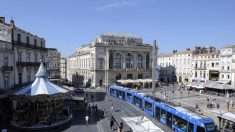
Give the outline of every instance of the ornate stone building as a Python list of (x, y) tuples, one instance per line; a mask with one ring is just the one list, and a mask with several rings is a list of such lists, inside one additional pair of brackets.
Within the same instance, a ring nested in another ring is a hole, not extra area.
[[(4, 73), (3, 77), (0, 82), (5, 82), (6, 86), (9, 86), (6, 88), (9, 88), (18, 85), (22, 85), (27, 84), (31, 82), (35, 79), (35, 74), (40, 64), (40, 62), (45, 60), (46, 49), (45, 46), (45, 40), (42, 38), (32, 34), (15, 26), (14, 22), (12, 19), (9, 24), (5, 22), (5, 18), (4, 17), (0, 17), (0, 39), (2, 48), (5, 52), (0, 52), (1, 59), (0, 63), (4, 62), (4, 66), (2, 70)], [(5, 87), (2, 84), (1, 87)]]
[(199, 52), (197, 54), (193, 55), (192, 62), (192, 73), (193, 75), (192, 80), (205, 82), (208, 81), (218, 81), (219, 79), (219, 52), (217, 52), (215, 47), (210, 46), (206, 46), (204, 47), (197, 47), (200, 49), (196, 50)]
[(158, 66), (160, 67), (160, 71), (159, 80), (162, 82), (168, 83), (172, 83), (177, 81), (176, 78), (176, 72), (175, 68), (172, 64), (172, 55), (171, 53), (169, 54), (160, 54), (158, 58)]
[(141, 38), (135, 37), (130, 35), (114, 33), (107, 33), (96, 37), (98, 38), (94, 41), (77, 49), (76, 53), (68, 58), (68, 80), (72, 82), (72, 76), (75, 74), (82, 75), (84, 78), (84, 84), (87, 84), (87, 82), (91, 81), (91, 85), (96, 87), (99, 86), (107, 86), (116, 83), (117, 80), (122, 79), (134, 79), (151, 78), (151, 69), (152, 65), (151, 62), (151, 58), (152, 46), (149, 44), (144, 44)]
[(46, 59), (45, 64), (46, 62), (46, 68), (49, 80), (50, 79), (60, 79), (60, 64), (61, 56), (59, 52), (58, 53), (57, 49), (53, 48), (47, 48), (47, 52)]
[(61, 58), (60, 63), (60, 73), (61, 79), (65, 80), (63, 81), (67, 80), (67, 59), (65, 58)]

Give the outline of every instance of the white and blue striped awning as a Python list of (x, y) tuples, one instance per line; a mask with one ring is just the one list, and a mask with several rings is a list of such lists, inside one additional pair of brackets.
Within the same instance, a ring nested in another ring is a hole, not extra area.
[(16, 92), (15, 95), (28, 95), (33, 96), (42, 94), (51, 95), (59, 93), (65, 93), (69, 91), (65, 89), (54, 84), (49, 81), (46, 75), (46, 70), (45, 70), (42, 62), (41, 64), (38, 71), (35, 76), (36, 76), (36, 78), (34, 82), (30, 85)]

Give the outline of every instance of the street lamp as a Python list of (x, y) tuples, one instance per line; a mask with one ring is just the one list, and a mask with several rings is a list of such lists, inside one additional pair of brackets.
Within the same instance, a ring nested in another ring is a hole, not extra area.
[(157, 57), (158, 51), (159, 49), (157, 43), (156, 45), (156, 40), (153, 41), (152, 56), (152, 61), (153, 59), (152, 64), (152, 93), (154, 94), (155, 93), (155, 89), (156, 85), (155, 80), (158, 79), (158, 73), (157, 69), (158, 71), (157, 66)]

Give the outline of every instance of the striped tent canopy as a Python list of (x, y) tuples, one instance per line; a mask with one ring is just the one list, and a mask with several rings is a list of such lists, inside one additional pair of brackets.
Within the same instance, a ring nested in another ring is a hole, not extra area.
[(16, 92), (14, 95), (28, 95), (32, 96), (45, 94), (43, 95), (51, 95), (59, 93), (65, 93), (69, 91), (65, 89), (54, 84), (49, 81), (47, 77), (45, 68), (44, 67), (42, 62), (41, 64), (38, 71), (35, 76), (36, 78), (34, 82), (30, 85)]

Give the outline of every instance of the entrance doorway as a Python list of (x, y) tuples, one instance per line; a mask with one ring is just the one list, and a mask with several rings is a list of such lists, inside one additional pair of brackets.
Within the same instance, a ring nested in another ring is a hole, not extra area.
[(103, 84), (102, 80), (103, 79), (99, 80), (100, 87), (101, 85), (102, 87), (102, 82)]

